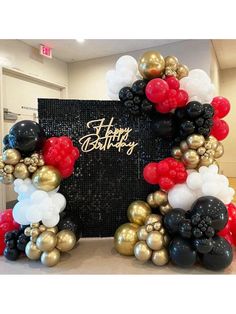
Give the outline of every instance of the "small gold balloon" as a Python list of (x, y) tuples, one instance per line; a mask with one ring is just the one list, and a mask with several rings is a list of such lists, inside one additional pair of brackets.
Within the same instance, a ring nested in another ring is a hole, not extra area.
[(24, 231), (25, 236), (29, 237), (31, 234), (31, 228), (29, 227), (27, 227)]
[(53, 233), (57, 234), (58, 232), (58, 227), (56, 226), (54, 227), (47, 228), (45, 227), (47, 231), (53, 232)]
[(179, 63), (178, 59), (174, 56), (168, 56), (166, 57), (165, 58), (165, 67), (171, 68), (172, 70), (176, 71)]
[(147, 217), (147, 216), (151, 214), (151, 209), (149, 205), (146, 202), (139, 200), (133, 202), (129, 205), (127, 213), (129, 221), (132, 223), (138, 224), (139, 225), (143, 225)]
[(37, 248), (36, 244), (31, 241), (29, 242), (28, 242), (25, 249), (25, 253), (28, 258), (32, 260), (36, 260), (40, 259), (41, 253), (41, 251)]
[(164, 215), (171, 211), (172, 209), (171, 205), (170, 204), (166, 204), (166, 205), (159, 206), (161, 207), (159, 208), (162, 215)]
[(184, 152), (188, 150), (189, 149), (188, 145), (186, 141), (181, 141), (180, 144), (180, 148), (182, 152)]
[(42, 225), (40, 225), (39, 228), (39, 230), (41, 233), (47, 230), (46, 226)]
[(154, 230), (156, 230), (157, 231), (161, 229), (162, 225), (161, 222), (156, 222), (153, 224)]
[(153, 232), (149, 233), (146, 241), (149, 248), (151, 248), (153, 250), (160, 250), (164, 245), (164, 238), (162, 234), (158, 231), (151, 231)]
[(154, 224), (154, 223), (160, 221), (161, 223), (162, 219), (162, 216), (160, 215), (154, 214), (152, 214), (148, 216), (145, 222), (145, 225)]
[(14, 171), (14, 166), (10, 165), (5, 165), (4, 169), (5, 173), (10, 174), (12, 174)]
[(165, 67), (165, 76), (172, 76), (176, 77), (177, 75), (176, 71), (172, 69), (170, 68), (172, 67)]
[(2, 157), (2, 161), (7, 164), (11, 165), (15, 165), (20, 161), (21, 157), (20, 151), (19, 153), (16, 149), (8, 149), (4, 151)]
[(39, 167), (44, 165), (45, 163), (43, 159), (44, 158), (40, 158), (38, 161), (37, 166)]
[(197, 152), (200, 156), (205, 154), (206, 150), (206, 148), (204, 147), (199, 147), (197, 150)]
[(182, 152), (180, 148), (181, 147), (174, 147), (171, 152), (172, 157), (174, 157), (176, 159), (180, 159), (182, 156)]
[(218, 141), (214, 136), (210, 135), (207, 139), (206, 141), (206, 145), (209, 145), (210, 147), (210, 149), (216, 150), (217, 147), (219, 142)]
[(189, 70), (187, 66), (185, 65), (179, 64), (176, 71), (177, 73), (177, 77), (179, 80), (183, 78), (184, 77), (188, 76), (189, 72)]
[(146, 224), (146, 229), (147, 233), (148, 233), (154, 230), (154, 226), (152, 224), (148, 224), (147, 226)]
[(138, 239), (141, 241), (145, 241), (148, 235), (148, 233), (145, 226), (141, 226), (138, 230), (137, 233)]
[(160, 190), (158, 191), (157, 191), (153, 193), (153, 197), (154, 201), (157, 206), (158, 207), (167, 203), (168, 199), (167, 197), (167, 193), (164, 192)]
[(153, 252), (152, 257), (152, 261), (155, 265), (159, 266), (163, 266), (167, 264), (169, 260), (169, 258), (167, 250), (164, 248), (160, 249), (162, 250), (155, 251)]
[(213, 158), (203, 155), (204, 156), (201, 156), (200, 160), (199, 167), (203, 166), (207, 166), (207, 167), (212, 164), (213, 164), (214, 160)]
[(38, 228), (32, 228), (30, 232), (30, 236), (33, 238), (37, 238), (39, 236), (40, 232)]
[(30, 226), (32, 228), (39, 228), (40, 224), (41, 223), (31, 223)]
[(169, 245), (170, 241), (170, 236), (167, 234), (165, 234), (164, 237), (164, 246), (167, 247)]
[(152, 254), (152, 250), (148, 247), (145, 241), (140, 241), (136, 243), (134, 247), (134, 254), (136, 258), (140, 261), (147, 261), (151, 258)]
[(193, 149), (197, 149), (202, 146), (203, 146), (204, 142), (205, 142), (205, 140), (204, 136), (197, 134), (193, 134), (189, 136), (188, 137), (186, 141), (188, 145), (189, 148)]
[(138, 65), (139, 71), (143, 78), (150, 79), (161, 77), (164, 71), (165, 67), (165, 61), (163, 57), (159, 52), (155, 51), (146, 51), (141, 57)]
[(200, 159), (199, 156), (196, 151), (192, 149), (189, 149), (185, 152), (184, 152), (182, 160), (184, 164), (185, 164), (188, 169), (192, 169), (196, 168), (198, 164)]
[(30, 165), (29, 167), (28, 165), (28, 170), (30, 173), (34, 173), (37, 169), (37, 166)]
[(34, 185), (36, 188), (47, 192), (51, 191), (55, 189), (59, 186), (61, 181), (61, 177), (60, 173), (55, 167), (51, 166), (42, 166), (34, 173), (32, 177), (32, 181)]
[(14, 172), (14, 174), (13, 172), (15, 178), (21, 179), (23, 180), (29, 177), (29, 172), (27, 166), (23, 163), (18, 163), (15, 167)]
[(31, 163), (31, 158), (27, 157), (26, 158), (25, 157), (23, 161), (25, 165), (30, 165)]
[(51, 251), (56, 247), (57, 243), (57, 238), (55, 234), (49, 231), (45, 231), (39, 235), (37, 239), (36, 244), (37, 248), (41, 251), (47, 252)]
[(163, 236), (166, 234), (166, 230), (162, 227), (159, 231)]
[(217, 158), (221, 158), (219, 157), (223, 156), (224, 152), (224, 148), (222, 144), (223, 143), (218, 142), (218, 144), (215, 150), (215, 154), (214, 157)]
[(128, 223), (121, 225), (116, 231), (114, 237), (114, 246), (117, 252), (123, 255), (127, 255), (130, 256), (134, 255), (134, 247), (135, 245), (138, 241), (137, 230), (138, 232), (139, 225), (132, 223)]
[(156, 206), (155, 201), (154, 203), (153, 193), (150, 193), (147, 197), (147, 201), (148, 205), (152, 208), (155, 208)]
[(11, 174), (6, 174), (0, 177), (0, 182), (2, 182), (4, 184), (9, 185), (13, 183), (14, 181), (14, 176)]
[(52, 251), (48, 252), (43, 252), (41, 256), (41, 263), (46, 266), (51, 267), (57, 265), (60, 260), (60, 251), (58, 249), (54, 248)]
[(0, 169), (3, 169), (5, 167), (5, 163), (4, 162), (3, 163), (1, 159), (0, 164)]
[(63, 230), (58, 233), (57, 234), (57, 243), (56, 247), (62, 252), (66, 252), (70, 251), (74, 247), (76, 243), (76, 239), (75, 235), (72, 231), (68, 230)]
[(215, 155), (215, 151), (212, 149), (208, 149), (210, 150), (206, 150), (206, 154), (209, 154), (207, 155), (213, 158)]

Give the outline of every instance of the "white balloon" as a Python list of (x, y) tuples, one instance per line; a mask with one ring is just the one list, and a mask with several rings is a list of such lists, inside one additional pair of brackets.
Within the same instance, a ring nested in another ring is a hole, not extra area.
[(214, 174), (218, 174), (218, 166), (216, 165), (210, 165), (208, 168), (210, 172)]
[(209, 196), (213, 196), (217, 197), (218, 193), (219, 195), (220, 188), (219, 184), (216, 183), (218, 182), (207, 182), (202, 185), (202, 191), (203, 195)]
[(188, 77), (203, 81), (205, 83), (211, 83), (210, 77), (208, 75), (204, 70), (200, 69), (192, 69), (194, 70), (190, 70), (189, 73)]
[(47, 199), (48, 195), (47, 192), (39, 190), (36, 190), (36, 191), (32, 193), (30, 197), (31, 201), (35, 202), (40, 201), (46, 197)]
[(27, 225), (30, 224), (30, 220), (29, 222), (25, 215), (25, 208), (30, 204), (29, 200), (25, 200), (20, 202), (19, 202), (14, 206), (13, 211), (13, 217), (15, 221), (19, 224), (23, 225)]
[(188, 187), (193, 190), (198, 189), (200, 189), (202, 185), (202, 180), (201, 175), (197, 172), (193, 172), (189, 174), (186, 181)]
[(116, 65), (116, 70), (122, 69), (123, 68), (127, 69), (131, 71), (135, 74), (136, 74), (138, 68), (138, 64), (136, 60), (136, 59), (131, 56), (127, 55), (124, 55), (117, 60)]
[(57, 193), (52, 196), (51, 197), (52, 203), (53, 203), (55, 207), (59, 208), (59, 212), (61, 212), (65, 209), (66, 205), (66, 200), (64, 196), (60, 193)]
[(56, 226), (59, 222), (60, 218), (59, 214), (57, 214), (53, 216), (49, 219), (42, 219), (42, 221), (45, 226), (51, 228), (49, 227), (53, 227)]
[(181, 208), (187, 211), (188, 210), (190, 209), (192, 205), (196, 198), (196, 194), (191, 190), (190, 190), (186, 184), (177, 184), (169, 191), (168, 196), (168, 200), (170, 205), (174, 208)]
[(31, 206), (27, 206), (25, 212), (26, 217), (29, 222), (30, 220), (30, 223), (37, 223), (41, 221), (42, 219), (42, 212), (40, 206), (41, 205), (34, 205), (34, 204)]

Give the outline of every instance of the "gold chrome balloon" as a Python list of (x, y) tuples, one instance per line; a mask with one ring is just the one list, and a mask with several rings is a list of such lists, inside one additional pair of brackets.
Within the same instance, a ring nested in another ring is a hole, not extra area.
[(74, 247), (76, 243), (76, 239), (75, 235), (72, 231), (68, 230), (63, 230), (58, 233), (57, 234), (57, 243), (56, 247), (62, 252), (66, 252), (70, 251)]
[(47, 231), (53, 232), (55, 234), (59, 233), (58, 232), (58, 227), (56, 226), (54, 227), (49, 227), (47, 228), (45, 227)]
[(150, 259), (152, 255), (152, 251), (147, 245), (145, 241), (140, 241), (136, 243), (134, 247), (134, 254), (136, 258), (140, 261), (146, 261)]
[(137, 233), (138, 239), (141, 241), (145, 241), (148, 235), (148, 233), (145, 227), (146, 226), (142, 226), (138, 229)]
[(5, 173), (8, 174), (12, 174), (14, 171), (14, 166), (10, 165), (5, 165), (4, 170)]
[(14, 172), (14, 174), (13, 172), (15, 178), (21, 179), (23, 180), (29, 177), (29, 172), (27, 166), (23, 163), (17, 163), (19, 164), (15, 165)]
[(165, 68), (165, 61), (163, 57), (159, 52), (155, 51), (147, 51), (140, 58), (138, 66), (140, 74), (146, 79), (151, 79), (155, 78), (160, 77), (162, 76)]
[(148, 233), (154, 230), (154, 228), (153, 224), (149, 224), (145, 226), (147, 227), (145, 228), (147, 232)]
[(164, 245), (164, 238), (162, 234), (158, 231), (151, 231), (153, 232), (149, 233), (146, 241), (149, 248), (151, 248), (153, 250), (160, 250)]
[(153, 224), (154, 230), (159, 231), (161, 229), (162, 225), (163, 224), (159, 221), (157, 222), (156, 222)]
[(153, 193), (153, 198), (156, 205), (158, 207), (167, 203), (168, 199), (167, 197), (167, 193), (163, 191), (159, 190)]
[(176, 71), (179, 64), (179, 63), (178, 59), (174, 56), (168, 56), (164, 58), (165, 62), (165, 67), (171, 68), (171, 70)]
[(25, 249), (25, 253), (28, 258), (32, 260), (39, 260), (41, 255), (41, 251), (37, 248), (36, 244), (31, 241), (29, 242), (28, 242)]
[(196, 168), (198, 164), (200, 159), (199, 156), (196, 151), (192, 149), (189, 149), (185, 152), (184, 153), (182, 159), (183, 163), (185, 164), (188, 169), (192, 169)]
[(57, 265), (60, 260), (60, 251), (58, 249), (54, 248), (52, 251), (48, 252), (43, 252), (41, 256), (41, 263), (46, 266), (51, 267)]
[(57, 188), (60, 184), (62, 178), (61, 177), (60, 173), (55, 167), (51, 166), (42, 166), (34, 173), (32, 177), (32, 181), (35, 187), (38, 189), (48, 192), (53, 190)]
[(197, 153), (201, 156), (205, 154), (206, 150), (206, 148), (204, 147), (200, 147), (197, 149)]
[(168, 234), (165, 234), (164, 237), (164, 246), (167, 247), (168, 246), (170, 242), (170, 238)]
[(48, 231), (45, 231), (39, 235), (36, 241), (36, 245), (39, 250), (42, 251), (47, 252), (51, 251), (56, 247), (57, 243), (57, 239), (56, 235), (52, 232)]
[(180, 148), (181, 147), (173, 147), (172, 151), (171, 152), (172, 157), (174, 157), (176, 159), (180, 159), (182, 156), (182, 152)]
[(192, 149), (197, 149), (202, 146), (203, 146), (203, 145), (205, 141), (205, 140), (204, 136), (197, 134), (193, 134), (189, 136), (188, 136), (186, 141), (188, 145), (189, 148)]
[(169, 258), (167, 250), (164, 248), (162, 248), (162, 249), (158, 251), (154, 251), (152, 255), (152, 261), (155, 265), (159, 266), (163, 266), (167, 264), (169, 260)]
[(171, 205), (168, 203), (165, 205), (160, 206), (160, 208), (159, 208), (162, 215), (164, 215), (171, 211), (172, 209)]
[(181, 141), (180, 144), (180, 148), (182, 152), (184, 152), (188, 150), (189, 149), (188, 145), (186, 141)]
[(218, 142), (218, 144), (215, 150), (215, 151), (214, 157), (217, 158), (221, 158), (219, 157), (223, 156), (224, 152), (224, 148), (222, 144), (223, 143)]
[(7, 164), (11, 165), (15, 165), (20, 162), (21, 156), (20, 152), (19, 152), (15, 149), (8, 149), (4, 151), (2, 157), (2, 161)]
[(188, 76), (189, 72), (189, 70), (187, 66), (185, 65), (179, 64), (176, 71), (177, 73), (177, 77), (179, 80), (183, 78), (184, 77)]
[(148, 216), (145, 222), (145, 225), (149, 225), (150, 223), (150, 225), (155, 224), (153, 223), (160, 221), (161, 223), (162, 219), (162, 216), (160, 215), (154, 214), (152, 214)]
[(207, 166), (207, 167), (212, 164), (213, 164), (214, 160), (214, 159), (205, 155), (204, 155), (200, 157), (200, 162), (198, 166), (200, 167), (203, 166)]
[(24, 231), (25, 236), (29, 237), (30, 235), (31, 237), (31, 227), (26, 227)]
[(47, 230), (47, 227), (43, 225), (40, 225), (39, 228), (39, 230), (41, 233)]
[(134, 247), (135, 245), (138, 241), (137, 230), (138, 232), (139, 225), (132, 223), (128, 223), (121, 225), (116, 231), (114, 237), (114, 245), (117, 252), (123, 255), (127, 255), (130, 256), (134, 255)]
[(0, 176), (0, 182), (2, 182), (4, 184), (9, 185), (13, 183), (14, 181), (14, 176), (11, 174), (4, 174)]
[(129, 205), (127, 213), (129, 221), (132, 223), (138, 224), (139, 225), (143, 225), (147, 217), (147, 216), (151, 214), (151, 209), (149, 205), (146, 202), (139, 200), (133, 202)]
[(148, 205), (152, 208), (155, 208), (156, 206), (155, 201), (154, 203), (153, 193), (150, 193), (147, 197), (147, 201)]
[(211, 135), (206, 139), (205, 144), (206, 149), (211, 149), (216, 150), (217, 147), (219, 142), (218, 141), (214, 136)]

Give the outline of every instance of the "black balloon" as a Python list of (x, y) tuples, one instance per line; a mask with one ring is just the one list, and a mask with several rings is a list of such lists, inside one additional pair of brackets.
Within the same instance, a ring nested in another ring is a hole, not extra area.
[(37, 123), (34, 121), (29, 120), (25, 120), (17, 123), (10, 129), (8, 138), (11, 148), (14, 148), (20, 151), (23, 155), (27, 155), (32, 153), (36, 151), (40, 151), (41, 150), (43, 145), (46, 138), (43, 128)]
[(77, 223), (73, 221), (72, 220), (70, 217), (66, 217), (61, 218), (59, 223), (58, 226), (59, 231), (66, 229), (71, 231), (75, 234), (77, 242), (79, 240), (82, 235), (82, 231), (81, 222), (77, 222)]
[(153, 107), (152, 103), (146, 99), (144, 99), (141, 104), (141, 110), (145, 112), (149, 112), (148, 113), (152, 111)]
[(132, 91), (137, 95), (141, 96), (145, 96), (145, 90), (147, 83), (145, 80), (138, 80), (134, 82), (132, 86)]
[(22, 252), (26, 251), (25, 250), (25, 248), (27, 244), (30, 240), (30, 237), (27, 236), (23, 233), (19, 235), (17, 242), (17, 249)]
[(130, 87), (125, 87), (121, 89), (119, 93), (119, 99), (124, 102), (125, 101), (134, 99), (133, 98), (133, 93)]
[(230, 265), (233, 259), (233, 253), (232, 248), (228, 242), (224, 238), (217, 236), (216, 235), (213, 239), (213, 246), (212, 250), (208, 253), (207, 254), (203, 254), (201, 258), (202, 263), (205, 268), (216, 271), (222, 270)]
[(6, 243), (6, 245), (7, 247), (13, 249), (11, 248), (15, 248), (16, 244), (16, 240), (14, 239), (10, 239), (12, 240), (8, 240)]
[(20, 253), (18, 249), (14, 248), (12, 248), (6, 247), (4, 251), (4, 254), (5, 258), (6, 258), (11, 261), (14, 261), (18, 259), (20, 255)]
[(213, 240), (211, 239), (204, 238), (202, 239), (195, 239), (193, 240), (193, 244), (198, 253), (204, 254), (208, 253), (212, 250), (213, 246)]
[(209, 217), (211, 220), (211, 225), (214, 229), (215, 231), (219, 231), (223, 229), (227, 223), (228, 219), (228, 212), (226, 207), (222, 201), (217, 198), (213, 196), (204, 196), (197, 199), (192, 206), (190, 213), (191, 215), (192, 216), (197, 214), (202, 216)]
[(196, 101), (192, 101), (187, 104), (186, 109), (187, 113), (190, 118), (194, 118), (194, 119), (202, 115), (203, 111), (203, 107), (201, 103)]
[(169, 248), (169, 252), (171, 261), (177, 266), (185, 268), (193, 266), (195, 264), (197, 256), (196, 251), (193, 249), (189, 240), (181, 238), (182, 237), (175, 237), (171, 242)]
[(174, 116), (172, 113), (168, 113), (166, 114), (155, 114), (155, 115), (152, 120), (151, 125), (151, 127), (153, 131), (157, 137), (165, 138), (169, 138), (173, 136), (175, 132), (175, 123)]
[(9, 143), (8, 135), (9, 134), (5, 135), (3, 139), (3, 143), (4, 145), (8, 145)]
[(192, 228), (191, 221), (187, 219), (183, 219), (185, 220), (180, 221), (178, 225), (178, 230), (181, 236), (185, 238), (191, 238), (192, 234)]
[(170, 234), (176, 234), (179, 230), (179, 225), (184, 219), (185, 221), (185, 214), (186, 212), (182, 209), (173, 209), (173, 210), (167, 213), (164, 217), (164, 225), (167, 230)]

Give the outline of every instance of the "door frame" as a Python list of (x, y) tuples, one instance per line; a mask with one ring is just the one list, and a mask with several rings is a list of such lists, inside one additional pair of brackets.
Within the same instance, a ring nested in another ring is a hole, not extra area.
[[(43, 84), (44, 86), (56, 88), (60, 90), (61, 98), (63, 99), (67, 98), (68, 92), (68, 86), (59, 84), (55, 82), (50, 81), (46, 79), (42, 78), (36, 76), (19, 70), (6, 67), (0, 67), (0, 155), (2, 151), (2, 143), (4, 135), (4, 114), (3, 93), (3, 75), (11, 75), (15, 77), (23, 80), (27, 80), (33, 83)], [(6, 190), (4, 184), (0, 184), (0, 211), (2, 211), (6, 209)]]

